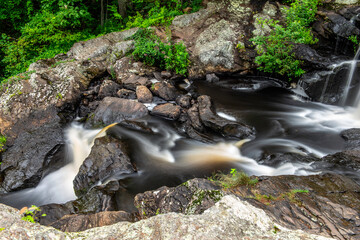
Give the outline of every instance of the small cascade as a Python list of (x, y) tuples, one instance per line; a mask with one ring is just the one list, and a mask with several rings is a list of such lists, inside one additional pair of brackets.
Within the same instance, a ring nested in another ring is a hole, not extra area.
[[(350, 62), (350, 70), (348, 74), (344, 90), (342, 99), (341, 100), (339, 103), (341, 106), (345, 106), (345, 104), (348, 99), (348, 97), (351, 85), (354, 75), (358, 61), (360, 53), (360, 48), (359, 48), (355, 55), (354, 59)], [(357, 105), (357, 98), (359, 97), (356, 97), (356, 101), (355, 99), (354, 105)]]

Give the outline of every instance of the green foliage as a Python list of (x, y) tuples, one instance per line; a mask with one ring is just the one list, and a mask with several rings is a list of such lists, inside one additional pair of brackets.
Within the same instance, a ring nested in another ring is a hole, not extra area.
[(294, 48), (294, 44), (315, 44), (318, 40), (314, 38), (309, 27), (309, 26), (315, 19), (315, 15), (317, 11), (318, 0), (295, 0), (286, 11), (286, 22), (285, 26), (280, 25), (278, 21), (257, 19), (258, 23), (262, 25), (266, 24), (273, 29), (268, 36), (256, 36), (250, 40), (256, 45), (259, 56), (256, 57), (255, 61), (259, 66), (259, 70), (272, 73), (275, 72), (281, 75), (286, 75), (289, 77), (299, 77), (306, 72), (301, 67), (301, 62), (295, 58)]
[(352, 35), (348, 37), (348, 40), (352, 42), (353, 44), (354, 52), (355, 54), (359, 45), (359, 41), (356, 35)]
[[(76, 42), (92, 38), (98, 35), (114, 31), (118, 31), (133, 27), (166, 26), (170, 24), (175, 16), (183, 14), (186, 7), (188, 12), (192, 12), (200, 10), (202, 0), (132, 0), (122, 1), (126, 8), (126, 13), (123, 17), (119, 12), (118, 5), (121, 1), (113, 0), (103, 1), (104, 26), (100, 26), (101, 5), (100, 1), (68, 0), (0, 0), (1, 7), (0, 12), (0, 82), (10, 77), (25, 71), (31, 63), (41, 59), (54, 57), (56, 54), (67, 52), (72, 45)], [(182, 60), (187, 57), (185, 53), (179, 56), (170, 58), (167, 63), (169, 68), (174, 68), (175, 71), (182, 71), (177, 66)], [(174, 50), (169, 52), (183, 52), (183, 45), (173, 45)]]
[(259, 179), (255, 178), (251, 178), (245, 173), (243, 171), (239, 172), (234, 168), (232, 168), (229, 174), (218, 173), (211, 177), (209, 180), (213, 181), (219, 184), (224, 188), (232, 188), (238, 186), (253, 186), (257, 184)]
[(0, 232), (6, 229), (4, 228), (0, 228)]
[(0, 135), (0, 153), (5, 151), (5, 147), (7, 140), (6, 136), (2, 135), (1, 133)]
[[(35, 223), (36, 217), (35, 219), (35, 214), (41, 211), (42, 210), (38, 207), (34, 205), (31, 206), (31, 207), (26, 210), (23, 217), (21, 218), (22, 220), (30, 222)], [(46, 214), (42, 214), (41, 216), (46, 216)]]
[(2, 48), (5, 55), (1, 62), (5, 65), (4, 74), (6, 76), (17, 74), (23, 72), (31, 63), (40, 59), (53, 57), (57, 54), (67, 51), (75, 42), (88, 38), (91, 35), (82, 29), (86, 22), (91, 22), (92, 18), (84, 5), (75, 6), (75, 1), (71, 4), (60, 1), (56, 7), (49, 3), (42, 6), (41, 11), (34, 15), (29, 22), (24, 25), (20, 30), (21, 36), (15, 40), (10, 39), (3, 34)]
[(183, 75), (187, 75), (187, 68), (189, 64), (188, 55), (186, 48), (182, 43), (178, 43), (174, 44), (170, 41), (166, 41), (165, 43), (149, 29), (140, 29), (134, 36), (135, 44), (135, 48), (132, 54), (136, 59), (144, 62), (149, 65), (176, 72), (178, 74)]

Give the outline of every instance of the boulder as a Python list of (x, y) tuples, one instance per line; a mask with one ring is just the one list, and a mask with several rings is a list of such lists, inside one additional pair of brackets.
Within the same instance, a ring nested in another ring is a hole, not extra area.
[(359, 216), (360, 210), (359, 185), (351, 179), (344, 176), (333, 174), (325, 174), (323, 175), (301, 176), (286, 176), (260, 177), (259, 182), (254, 187), (240, 186), (226, 191), (230, 194), (236, 192), (236, 196), (243, 197), (254, 206), (264, 209), (264, 211), (278, 221), (279, 224), (292, 229), (301, 229), (309, 233), (322, 235), (338, 239), (357, 239), (360, 235), (360, 230), (359, 226), (360, 222)]
[(122, 211), (107, 211), (105, 212), (101, 212), (93, 214), (88, 214), (86, 215), (82, 214), (68, 215), (64, 216), (60, 219), (49, 226), (51, 226), (64, 232), (77, 232), (86, 230), (92, 228), (105, 226), (124, 221), (128, 222), (132, 221), (132, 217), (129, 213)]
[(119, 84), (118, 84), (113, 81), (109, 80), (105, 80), (101, 83), (98, 94), (98, 99), (102, 99), (105, 97), (116, 97), (117, 93), (117, 91), (121, 88)]
[(149, 113), (147, 109), (143, 104), (136, 101), (127, 99), (110, 97), (105, 97), (100, 103), (94, 113), (93, 117), (88, 120), (87, 125), (102, 124), (108, 125), (116, 122), (120, 122), (124, 120), (137, 119), (145, 116)]
[(2, 183), (2, 187), (8, 192), (36, 186), (40, 181), (43, 176), (44, 171), (48, 173), (48, 169), (57, 164), (61, 167), (66, 164), (65, 159), (56, 158), (55, 161), (51, 161), (51, 157), (58, 152), (57, 146), (64, 143), (62, 129), (61, 125), (57, 124), (55, 119), (54, 123), (50, 124), (45, 124), (41, 127), (35, 129), (31, 132), (24, 132), (14, 141), (13, 145), (2, 154), (2, 163), (0, 166), (1, 171), (4, 177)]
[(136, 99), (136, 92), (131, 90), (126, 89), (122, 88), (124, 89), (120, 89), (117, 93), (117, 95), (119, 98), (130, 99), (134, 99), (132, 100)]
[(153, 99), (153, 97), (151, 91), (145, 86), (137, 86), (136, 89), (136, 95), (139, 102), (146, 103), (151, 103)]
[(112, 180), (119, 178), (123, 175), (134, 173), (136, 170), (132, 164), (127, 152), (126, 142), (107, 136), (96, 139), (89, 155), (84, 161), (79, 170), (79, 171), (74, 180), (74, 189), (77, 196), (80, 196), (96, 185), (101, 185), (106, 183), (111, 178)]
[(360, 129), (358, 128), (351, 128), (353, 129), (348, 129), (341, 132), (341, 136), (345, 141), (345, 149), (355, 149), (360, 148)]
[(217, 82), (219, 81), (219, 77), (215, 76), (217, 75), (213, 73), (209, 74), (206, 74), (206, 81), (212, 83)]
[(177, 105), (170, 103), (166, 103), (164, 104), (163, 104), (155, 106), (151, 112), (151, 114), (159, 116), (173, 120), (175, 120), (179, 118), (181, 111), (181, 107)]
[(82, 61), (90, 59), (95, 59), (98, 61), (102, 61), (106, 60), (109, 62), (113, 62), (117, 59), (119, 59), (124, 56), (127, 52), (133, 48), (133, 41), (124, 41), (137, 32), (137, 27), (132, 29), (120, 32), (113, 32), (100, 37), (85, 41), (75, 43), (73, 47), (68, 51), (67, 56), (74, 59), (78, 61)]
[(156, 190), (138, 194), (135, 196), (134, 203), (137, 208), (138, 208), (141, 218), (148, 218), (160, 214), (174, 212), (188, 214), (198, 214), (202, 213), (207, 209), (213, 206), (218, 201), (222, 198), (222, 194), (219, 187), (212, 183), (204, 179), (192, 179), (179, 186), (171, 188), (167, 187), (162, 187)]
[(212, 105), (210, 97), (205, 95), (201, 95), (197, 99), (199, 105), (198, 110), (199, 108), (199, 115), (202, 123), (207, 127), (225, 136), (231, 137), (242, 138), (240, 139), (254, 137), (254, 128), (250, 127), (245, 124), (228, 120), (220, 117), (216, 115), (212, 109)]
[[(122, 81), (127, 79), (133, 75), (143, 76), (147, 76), (152, 77), (153, 73), (156, 69), (154, 67), (148, 66), (140, 62), (134, 62), (133, 58), (127, 57), (123, 57), (115, 62), (115, 64), (113, 65), (108, 66), (107, 69), (108, 73), (116, 78), (119, 83), (123, 82)], [(132, 89), (135, 90), (135, 88)]]
[(178, 96), (176, 99), (176, 103), (182, 107), (185, 108), (190, 108), (191, 104), (191, 96), (187, 95), (180, 95), (182, 96)]
[(157, 82), (152, 85), (151, 90), (154, 94), (154, 95), (158, 96), (163, 99), (167, 101), (174, 101), (179, 94), (178, 93), (176, 89), (171, 83), (165, 82)]
[[(259, 239), (263, 238), (270, 239), (298, 240), (303, 239), (325, 240), (329, 238), (317, 235), (312, 235), (300, 230), (291, 230), (280, 225), (274, 220), (269, 217), (265, 212), (234, 196), (225, 196), (211, 208), (199, 215), (186, 215), (174, 213), (163, 214), (134, 223), (126, 222), (121, 222), (108, 226), (90, 229), (82, 232), (71, 233), (64, 233), (54, 228), (28, 222), (22, 220), (16, 209), (0, 204), (0, 225), (3, 229), (0, 233), (0, 239), (24, 239), (28, 238), (37, 239), (45, 238), (50, 240), (61, 239), (91, 239), (95, 240), (106, 239), (184, 239), (215, 239), (219, 238), (224, 239), (244, 239), (248, 238)], [(274, 226), (276, 226), (276, 235), (274, 232)]]
[(129, 76), (131, 77), (125, 78), (121, 81), (124, 88), (129, 89), (135, 91), (138, 85), (139, 86), (150, 86), (151, 84), (149, 80), (145, 77), (141, 77), (137, 75), (133, 74)]

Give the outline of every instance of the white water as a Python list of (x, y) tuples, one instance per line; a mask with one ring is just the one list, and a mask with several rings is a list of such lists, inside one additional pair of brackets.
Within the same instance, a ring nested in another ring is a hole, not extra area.
[[(352, 82), (356, 68), (359, 59), (360, 53), (360, 48), (359, 48), (356, 53), (354, 59), (351, 61), (350, 66), (350, 71), (349, 71), (345, 86), (344, 90), (343, 97), (340, 102), (341, 107), (342, 106), (345, 106), (346, 100), (348, 99), (348, 95), (350, 90), (350, 86)], [(358, 104), (358, 102), (355, 102), (356, 107)]]
[(89, 154), (94, 143), (95, 137), (99, 137), (102, 135), (97, 135), (102, 130), (87, 130), (77, 124), (72, 124), (70, 128), (67, 129), (65, 136), (67, 140), (66, 144), (67, 150), (67, 157), (73, 160), (72, 162), (43, 178), (40, 182), (37, 187), (24, 190), (11, 194), (11, 198), (16, 199), (22, 199), (35, 205), (39, 206), (50, 203), (64, 203), (68, 201), (75, 200), (76, 196), (73, 189), (73, 181), (82, 163)]

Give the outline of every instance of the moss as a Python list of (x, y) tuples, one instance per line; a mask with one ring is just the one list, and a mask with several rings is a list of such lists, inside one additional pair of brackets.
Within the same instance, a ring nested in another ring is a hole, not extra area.
[(200, 206), (205, 199), (211, 200), (215, 202), (215, 203), (219, 201), (223, 196), (223, 194), (218, 190), (207, 190), (197, 189), (192, 196), (192, 198), (189, 205), (185, 210), (185, 214), (194, 214), (198, 206)]

